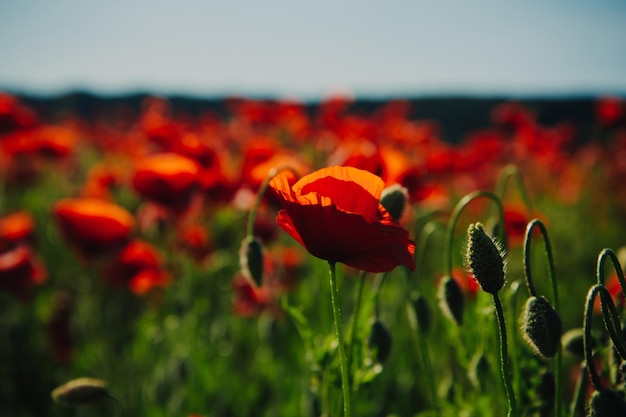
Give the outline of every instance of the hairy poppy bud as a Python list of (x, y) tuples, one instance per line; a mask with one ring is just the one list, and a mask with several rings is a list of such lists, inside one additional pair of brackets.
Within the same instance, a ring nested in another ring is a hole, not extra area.
[(491, 371), (489, 363), (485, 355), (482, 351), (478, 351), (472, 358), (469, 365), (468, 376), (469, 380), (476, 389), (481, 389), (483, 385), (484, 381), (488, 381), (492, 378), (490, 375)]
[(564, 351), (582, 360), (584, 357), (584, 330), (581, 328), (576, 328), (570, 330), (563, 334), (561, 341)]
[(263, 251), (261, 243), (254, 236), (247, 236), (242, 242), (239, 255), (240, 255), (240, 267), (245, 277), (252, 280), (258, 287), (262, 286), (264, 269)]
[(464, 306), (464, 296), (462, 290), (456, 280), (448, 276), (441, 281), (438, 293), (439, 303), (440, 307), (445, 315), (455, 322), (459, 327), (462, 323)]
[(53, 390), (51, 395), (54, 401), (67, 406), (75, 406), (86, 405), (108, 398), (112, 398), (107, 389), (105, 381), (93, 378), (84, 377), (72, 380), (60, 386)]
[(497, 293), (504, 285), (505, 281), (505, 269), (504, 252), (500, 243), (496, 240), (488, 235), (480, 223), (469, 225), (468, 232), (468, 241), (466, 259), (467, 264), (483, 291), (493, 294)]
[(408, 200), (409, 199), (408, 190), (404, 187), (398, 184), (395, 184), (382, 190), (380, 202), (395, 220), (397, 221), (401, 218)]
[(535, 297), (528, 298), (521, 317), (521, 330), (526, 340), (533, 349), (535, 353), (544, 358), (550, 358), (556, 355), (561, 340), (562, 328), (561, 319), (547, 300), (543, 297)]
[(391, 352), (392, 342), (392, 338), (391, 334), (384, 324), (381, 321), (377, 320), (372, 325), (368, 345), (371, 349), (375, 349), (377, 362), (384, 363), (388, 358)]
[(591, 397), (588, 407), (587, 417), (618, 417), (626, 415), (626, 402), (622, 394), (609, 389), (603, 389), (599, 391), (595, 391)]

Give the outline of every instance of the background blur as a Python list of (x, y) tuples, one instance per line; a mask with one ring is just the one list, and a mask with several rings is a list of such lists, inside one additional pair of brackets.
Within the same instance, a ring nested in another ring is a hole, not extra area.
[(142, 91), (151, 93), (202, 96), (244, 95), (282, 98), (317, 99), (336, 91), (348, 92), (360, 97), (414, 96), (439, 94), (521, 96), (625, 94), (626, 90), (626, 55), (623, 49), (626, 36), (626, 2), (616, 0), (552, 2), (533, 0), (513, 4), (497, 1), (341, 1), (296, 2), (285, 0), (257, 2), (236, 0), (227, 2), (191, 0), (157, 1), (3, 0), (0, 4), (0, 90), (29, 94), (52, 95), (79, 90), (111, 95)]

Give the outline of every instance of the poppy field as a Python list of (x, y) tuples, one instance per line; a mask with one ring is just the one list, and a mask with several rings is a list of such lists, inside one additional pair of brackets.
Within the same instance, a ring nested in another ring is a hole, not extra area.
[(626, 103), (621, 98), (601, 97), (594, 102), (592, 129), (580, 129), (574, 119), (545, 125), (535, 110), (519, 102), (502, 101), (489, 110), (489, 125), (466, 132), (454, 141), (444, 139), (447, 125), (415, 116), (408, 100), (388, 100), (367, 112), (354, 110), (352, 99), (334, 96), (312, 106), (289, 100), (225, 99), (220, 107), (189, 114), (164, 97), (146, 97), (139, 106), (102, 105), (88, 118), (72, 112), (38, 111), (16, 96), (0, 92), (0, 416), (360, 416), (626, 416), (626, 330), (622, 316), (626, 295)]

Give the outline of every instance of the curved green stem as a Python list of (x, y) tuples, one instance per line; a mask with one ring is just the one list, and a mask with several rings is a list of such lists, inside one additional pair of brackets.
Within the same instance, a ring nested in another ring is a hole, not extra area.
[(608, 331), (615, 348), (622, 359), (626, 359), (626, 346), (623, 340), (620, 320), (611, 296), (608, 290), (602, 286), (600, 291), (603, 318), (607, 331)]
[(264, 179), (259, 188), (257, 192), (255, 202), (253, 207), (250, 212), (247, 220), (246, 229), (246, 236), (254, 236), (254, 226), (257, 214), (263, 199), (266, 190), (271, 180), (282, 171), (287, 170), (291, 171), (297, 178), (298, 174), (292, 167), (286, 166), (280, 166), (270, 169), (269, 173)]
[(584, 333), (583, 333), (585, 361), (588, 374), (594, 389), (600, 391), (603, 387), (594, 362), (593, 357), (591, 331), (591, 326), (593, 306), (597, 293), (604, 288), (602, 285), (597, 284), (590, 288), (586, 299), (584, 320), (583, 329)]
[[(531, 247), (533, 230), (536, 228), (540, 230), (548, 263), (548, 273), (552, 288), (554, 308), (557, 315), (560, 315), (559, 306), (558, 287), (555, 272), (554, 261), (549, 236), (546, 228), (543, 222), (539, 219), (533, 219), (527, 226), (525, 235), (523, 255), (523, 264), (526, 281), (530, 296), (537, 296), (533, 283), (531, 263)], [(560, 345), (555, 358), (555, 390), (556, 394), (555, 403), (555, 416), (559, 417), (561, 414), (561, 367), (562, 359), (561, 348)]]
[(338, 346), (340, 361), (340, 368), (342, 385), (344, 412), (344, 417), (351, 417), (352, 413), (351, 408), (351, 396), (349, 375), (348, 368), (348, 363), (345, 350), (345, 343), (343, 333), (340, 308), (338, 302), (339, 293), (337, 285), (335, 262), (329, 262), (330, 274), (330, 285), (331, 301), (336, 333), (338, 342)]
[[(461, 213), (466, 206), (472, 201), (478, 198), (483, 197), (490, 199), (496, 204), (498, 212), (498, 219), (502, 224), (504, 219), (502, 202), (497, 195), (492, 192), (479, 190), (468, 194), (461, 199), (454, 208), (446, 231), (446, 237), (444, 253), (444, 271), (448, 276), (452, 276), (452, 251), (454, 232), (457, 223)], [(499, 235), (498, 237), (501, 243), (505, 241), (505, 235), (504, 224), (499, 229)]]
[(533, 213), (533, 209), (531, 201), (524, 185), (522, 179), (521, 175), (517, 166), (513, 164), (509, 164), (502, 168), (499, 174), (496, 186), (496, 192), (498, 196), (502, 199), (504, 199), (504, 196), (508, 182), (511, 177), (514, 177), (517, 183), (518, 189), (526, 207), (530, 215)]
[(508, 345), (506, 327), (504, 314), (500, 299), (497, 293), (493, 293), (493, 297), (499, 328), (500, 346), (501, 366), (501, 370), (509, 406), (508, 417), (513, 417), (517, 416), (516, 400), (511, 379), (511, 372), (508, 354)]
[(598, 257), (597, 266), (597, 283), (601, 285), (605, 285), (604, 272), (604, 264), (607, 257), (611, 259), (618, 278), (623, 296), (626, 298), (626, 283), (623, 270), (617, 257), (617, 256), (613, 250), (609, 248), (604, 248), (601, 252)]

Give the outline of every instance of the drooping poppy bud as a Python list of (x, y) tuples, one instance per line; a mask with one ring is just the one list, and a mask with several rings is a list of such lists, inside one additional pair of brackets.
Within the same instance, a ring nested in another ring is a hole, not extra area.
[(264, 267), (263, 249), (261, 243), (253, 236), (247, 236), (242, 242), (239, 255), (240, 265), (242, 272), (246, 278), (250, 279), (259, 287), (261, 287), (263, 283)]
[(112, 398), (107, 388), (106, 382), (99, 379), (87, 377), (82, 377), (70, 381), (54, 389), (51, 395), (54, 401), (67, 406), (78, 406), (91, 404), (107, 398)]
[(463, 292), (456, 280), (448, 276), (441, 281), (438, 292), (439, 304), (444, 314), (459, 326), (462, 325), (463, 320), (464, 300)]
[(483, 351), (478, 351), (472, 358), (469, 365), (468, 373), (468, 377), (473, 386), (477, 389), (481, 389), (484, 385), (484, 381), (487, 381), (491, 379), (491, 369), (488, 361), (486, 356)]
[(468, 232), (468, 241), (466, 257), (466, 263), (477, 280), (483, 291), (493, 294), (497, 293), (504, 285), (505, 281), (506, 265), (504, 258), (504, 253), (500, 243), (486, 233), (481, 223), (479, 223), (469, 225)]
[(399, 221), (403, 214), (409, 197), (407, 188), (406, 188), (399, 184), (395, 184), (382, 190), (380, 202), (390, 214), (393, 219)]
[(575, 328), (566, 332), (562, 335), (561, 342), (564, 351), (582, 360), (584, 357), (584, 330), (581, 328)]
[(534, 296), (529, 298), (526, 303), (520, 320), (522, 332), (526, 340), (536, 354), (544, 358), (550, 358), (555, 356), (560, 345), (562, 330), (562, 324), (559, 316), (547, 300), (543, 297)]
[(385, 363), (391, 353), (392, 343), (392, 338), (391, 334), (385, 325), (380, 320), (376, 320), (372, 325), (368, 345), (370, 348), (375, 350), (376, 356), (376, 361), (379, 363)]

